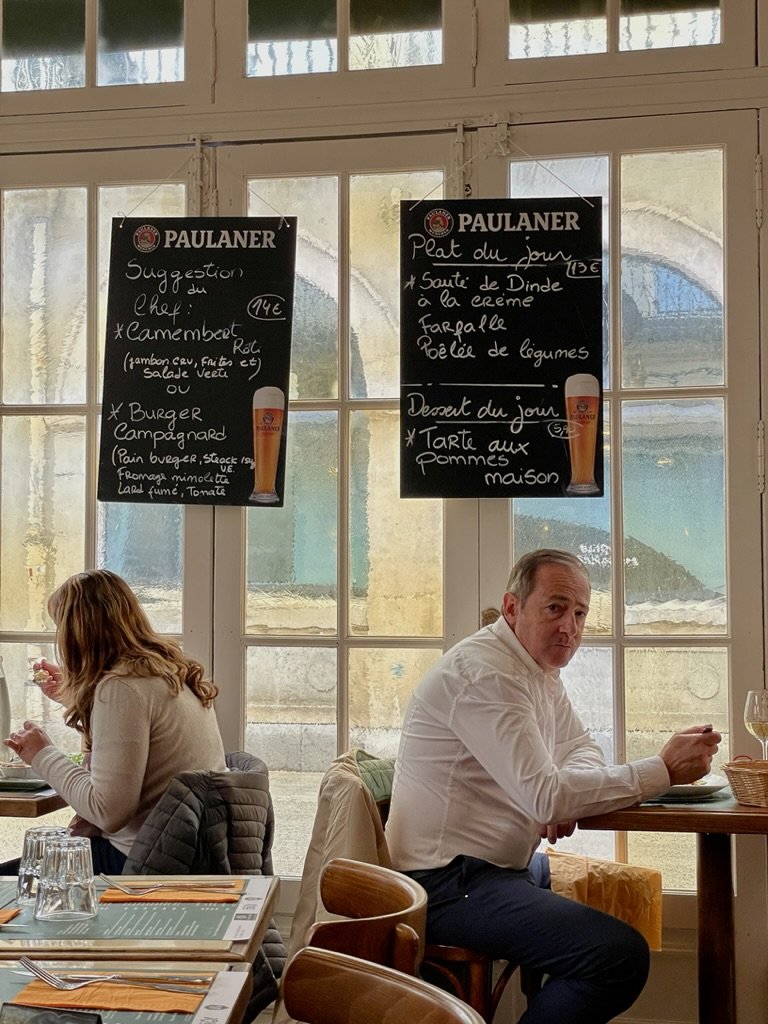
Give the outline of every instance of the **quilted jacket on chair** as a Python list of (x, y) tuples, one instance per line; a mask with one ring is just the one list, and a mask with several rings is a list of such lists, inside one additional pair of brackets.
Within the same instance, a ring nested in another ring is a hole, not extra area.
[[(189, 771), (175, 776), (143, 824), (124, 865), (123, 874), (272, 874), (271, 847), (273, 837), (274, 817), (266, 765), (253, 755), (238, 752), (226, 755), (229, 772)], [(277, 996), (279, 978), (286, 960), (286, 950), (279, 932), (272, 921), (253, 967), (253, 993), (243, 1020), (250, 1021)]]

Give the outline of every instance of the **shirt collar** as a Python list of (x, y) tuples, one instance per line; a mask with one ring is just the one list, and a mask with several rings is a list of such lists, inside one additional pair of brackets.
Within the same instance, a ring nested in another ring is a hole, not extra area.
[(550, 681), (557, 681), (560, 677), (559, 670), (547, 671), (542, 668), (529, 653), (519, 640), (511, 627), (501, 613), (498, 618), (489, 628), (511, 651), (525, 666), (535, 679)]

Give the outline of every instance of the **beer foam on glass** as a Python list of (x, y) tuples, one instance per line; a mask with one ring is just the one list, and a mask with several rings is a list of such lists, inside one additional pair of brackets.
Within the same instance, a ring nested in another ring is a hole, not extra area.
[(600, 493), (594, 477), (595, 458), (599, 417), (600, 385), (596, 377), (591, 374), (582, 373), (570, 376), (566, 380), (564, 388), (568, 433), (571, 478), (566, 490), (566, 494), (583, 495), (592, 495)]
[(255, 476), (254, 489), (248, 501), (260, 504), (276, 504), (280, 499), (276, 491), (276, 481), (283, 426), (285, 403), (284, 393), (280, 388), (269, 386), (257, 389), (254, 394), (252, 405), (254, 466)]

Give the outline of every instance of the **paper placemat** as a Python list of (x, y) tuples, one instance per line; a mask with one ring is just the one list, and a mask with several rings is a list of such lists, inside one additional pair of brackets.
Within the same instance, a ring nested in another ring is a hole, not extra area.
[(40, 980), (35, 979), (11, 999), (12, 1003), (19, 1005), (69, 1008), (186, 1013), (195, 1013), (206, 993), (177, 993), (105, 982), (70, 991), (57, 990)]

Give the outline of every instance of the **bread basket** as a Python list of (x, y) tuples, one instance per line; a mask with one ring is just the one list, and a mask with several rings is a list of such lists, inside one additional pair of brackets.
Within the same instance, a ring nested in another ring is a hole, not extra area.
[(768, 760), (754, 760), (746, 755), (739, 755), (731, 761), (723, 765), (723, 770), (730, 784), (732, 792), (738, 803), (750, 806), (768, 807)]

